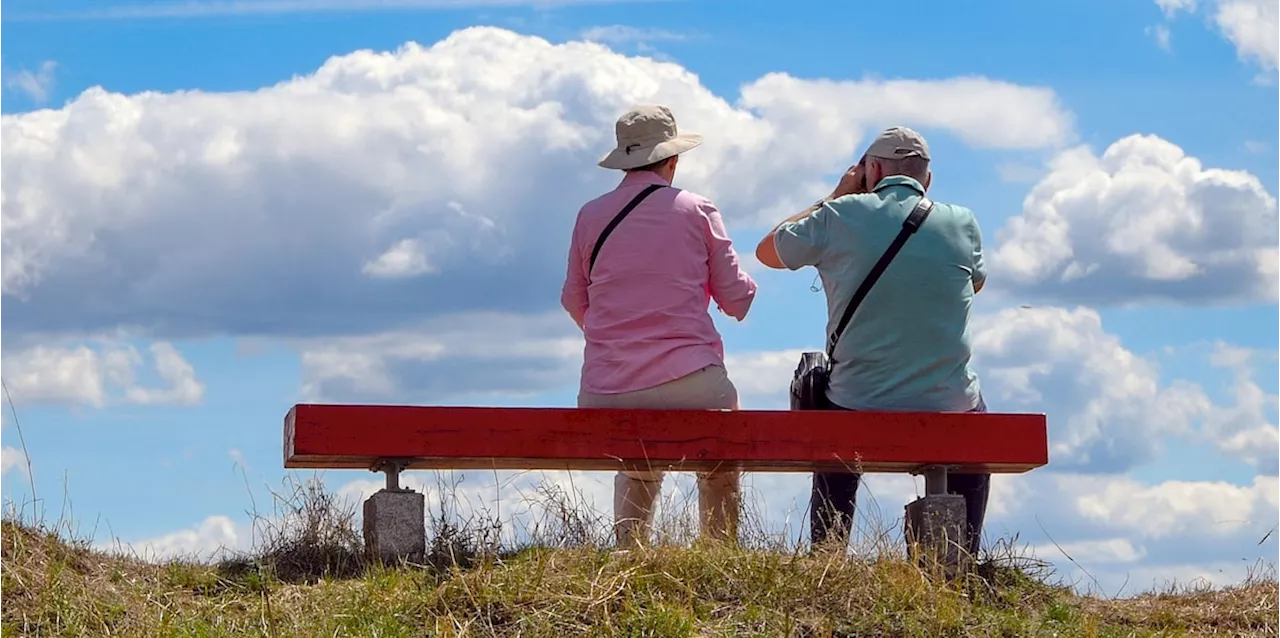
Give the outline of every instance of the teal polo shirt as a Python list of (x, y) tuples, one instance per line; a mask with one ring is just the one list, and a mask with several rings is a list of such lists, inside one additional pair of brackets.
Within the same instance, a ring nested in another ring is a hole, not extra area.
[[(971, 367), (970, 318), (975, 283), (985, 279), (981, 234), (973, 212), (967, 208), (935, 202), (935, 207), (917, 233), (911, 237), (863, 301), (837, 345), (828, 398), (842, 408), (868, 410), (966, 411), (977, 407), (980, 394), (979, 379)], [(829, 202), (801, 221), (784, 223), (774, 235), (780, 261), (790, 270), (814, 265), (822, 280), (828, 307), (827, 335), (833, 331), (852, 295), (901, 229), (902, 224), (924, 193), (920, 183), (906, 176), (891, 176), (881, 181), (871, 193), (844, 196)]]

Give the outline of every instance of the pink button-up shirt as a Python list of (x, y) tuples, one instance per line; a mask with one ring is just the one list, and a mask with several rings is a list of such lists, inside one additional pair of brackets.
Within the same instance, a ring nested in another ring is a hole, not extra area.
[(616, 189), (582, 206), (571, 239), (566, 277), (562, 292), (562, 305), (583, 330), (586, 342), (580, 390), (593, 394), (614, 394), (650, 388), (671, 381), (713, 364), (724, 364), (723, 342), (707, 309), (712, 298), (724, 313), (742, 321), (752, 304), (758, 285), (742, 270), (717, 208), (707, 198), (668, 186), (652, 193), (618, 225), (604, 243), (592, 272), (588, 272), (591, 253), (604, 227), (647, 185), (668, 183), (651, 171), (628, 172)]

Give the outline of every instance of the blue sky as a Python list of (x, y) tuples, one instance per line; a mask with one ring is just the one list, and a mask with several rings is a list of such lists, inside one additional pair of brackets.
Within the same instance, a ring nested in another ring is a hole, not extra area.
[[(707, 135), (676, 180), (716, 200), (762, 292), (745, 323), (717, 320), (728, 346), (730, 371), (749, 408), (781, 408), (796, 351), (821, 343), (822, 298), (809, 289), (814, 274), (763, 272), (749, 250), (771, 224), (827, 191), (877, 127), (905, 123), (927, 134), (935, 157), (934, 197), (972, 207), (982, 224), (992, 276), (976, 307), (975, 356), (993, 410), (1047, 412), (1054, 446), (1051, 467), (998, 483), (989, 535), (1015, 534), (1054, 561), (1050, 536), (1110, 589), (1199, 577), (1229, 583), (1256, 557), (1275, 557), (1276, 506), (1277, 230), (1276, 7), (1257, 0), (923, 3), (913, 16), (891, 3), (727, 2), (459, 3), (292, 0), (253, 4), (14, 1), (3, 17), (4, 287), (4, 374), (32, 463), (37, 496), (56, 514), (65, 498), (85, 532), (166, 553), (247, 545), (250, 507), (270, 509), (267, 488), (281, 482), (280, 420), (300, 400), (553, 406), (574, 403), (581, 342), (557, 302), (567, 237), (577, 206), (614, 182), (593, 164), (609, 147), (613, 118), (638, 99), (671, 104), (682, 125)], [(803, 476), (755, 476), (771, 526), (807, 496)], [(3, 495), (18, 504), (31, 498), (13, 414), (5, 411)], [(873, 477), (878, 501), (889, 514), (917, 488), (905, 477)], [(375, 488), (367, 472), (329, 472), (325, 482), (353, 497)], [(368, 267), (398, 245), (418, 260), (394, 273)], [(606, 505), (608, 476), (592, 474), (587, 495)], [(492, 477), (472, 476), (476, 499), (493, 499)]]

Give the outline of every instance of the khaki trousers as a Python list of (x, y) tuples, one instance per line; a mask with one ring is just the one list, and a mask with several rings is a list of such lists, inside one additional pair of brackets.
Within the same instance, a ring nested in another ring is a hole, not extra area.
[[(579, 408), (663, 409), (738, 409), (738, 395), (723, 366), (711, 365), (689, 375), (655, 387), (627, 393), (604, 395), (580, 393), (578, 399)], [(617, 543), (620, 548), (631, 548), (639, 543), (648, 541), (654, 508), (664, 476), (663, 471), (620, 471), (615, 477), (614, 504), (614, 521)], [(697, 472), (700, 534), (704, 537), (736, 542), (740, 502), (740, 472), (736, 470)]]

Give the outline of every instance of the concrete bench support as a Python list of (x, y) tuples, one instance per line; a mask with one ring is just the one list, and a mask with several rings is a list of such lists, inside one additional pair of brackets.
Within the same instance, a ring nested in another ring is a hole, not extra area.
[(966, 504), (963, 496), (947, 493), (947, 466), (934, 465), (923, 469), (926, 485), (925, 495), (905, 506), (905, 535), (908, 552), (925, 567), (936, 561), (941, 565), (948, 577), (953, 577), (965, 569), (968, 557), (965, 547), (966, 515)]
[(385, 564), (397, 564), (405, 561), (419, 563), (424, 561), (426, 546), (425, 515), (425, 495), (410, 489), (401, 488), (399, 484), (399, 473), (408, 465), (407, 461), (395, 459), (383, 459), (374, 464), (372, 470), (386, 473), (386, 487), (372, 495), (363, 505), (363, 533), (368, 560)]

